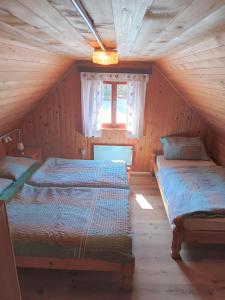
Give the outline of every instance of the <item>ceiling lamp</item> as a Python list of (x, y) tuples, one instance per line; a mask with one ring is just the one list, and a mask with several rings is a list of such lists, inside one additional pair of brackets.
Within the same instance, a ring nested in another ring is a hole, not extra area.
[(103, 51), (105, 50), (96, 49), (93, 53), (93, 63), (95, 63), (105, 65), (117, 64), (118, 62), (118, 51), (108, 50)]
[(105, 65), (116, 64), (118, 63), (118, 55), (117, 51), (109, 50), (107, 50), (102, 42), (100, 37), (93, 24), (93, 22), (86, 11), (80, 0), (71, 0), (72, 3), (92, 33), (99, 45), (101, 49), (102, 50), (98, 49), (94, 50), (93, 55), (93, 62), (99, 64)]

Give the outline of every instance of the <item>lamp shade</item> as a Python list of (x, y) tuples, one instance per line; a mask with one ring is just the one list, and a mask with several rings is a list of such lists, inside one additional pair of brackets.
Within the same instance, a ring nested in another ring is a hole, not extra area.
[(118, 63), (118, 53), (116, 51), (108, 50), (105, 51), (101, 50), (94, 50), (93, 55), (93, 62), (99, 64), (105, 65), (116, 64)]
[(24, 144), (22, 142), (18, 142), (17, 145), (17, 149), (19, 152), (23, 152), (24, 148)]

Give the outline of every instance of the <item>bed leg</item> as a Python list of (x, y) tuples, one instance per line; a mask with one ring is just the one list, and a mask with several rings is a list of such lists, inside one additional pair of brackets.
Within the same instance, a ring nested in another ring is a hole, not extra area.
[(183, 241), (183, 237), (182, 230), (179, 228), (175, 227), (173, 230), (173, 237), (171, 251), (171, 257), (176, 260), (181, 259), (180, 253), (181, 247)]
[(122, 267), (122, 276), (121, 289), (124, 291), (128, 292), (132, 290), (133, 277), (134, 269), (134, 264), (127, 264)]

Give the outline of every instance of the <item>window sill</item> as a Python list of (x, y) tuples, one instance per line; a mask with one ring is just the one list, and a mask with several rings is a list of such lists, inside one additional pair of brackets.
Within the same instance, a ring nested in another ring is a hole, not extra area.
[(111, 127), (113, 128), (102, 128), (102, 131), (126, 131), (126, 129), (124, 128), (115, 128)]

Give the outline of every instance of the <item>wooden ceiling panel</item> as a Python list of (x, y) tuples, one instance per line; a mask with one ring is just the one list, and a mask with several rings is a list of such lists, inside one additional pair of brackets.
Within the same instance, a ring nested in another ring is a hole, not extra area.
[[(212, 15), (219, 10), (224, 4), (224, 0), (205, 0), (203, 1), (189, 1), (185, 4), (189, 4), (184, 8), (186, 9), (181, 10), (179, 14), (166, 26), (166, 30), (163, 30), (159, 35), (157, 39), (153, 41), (153, 45), (155, 42), (158, 46), (155, 51), (151, 52), (153, 57), (157, 56), (161, 53), (164, 53), (170, 49), (175, 47), (181, 43), (180, 38), (184, 34), (188, 34), (190, 29), (192, 35), (196, 34), (199, 35), (199, 29), (206, 30), (207, 26), (208, 20), (209, 15)], [(214, 21), (217, 18), (213, 16)], [(189, 42), (192, 39), (188, 38)], [(160, 49), (158, 48), (161, 44)], [(220, 14), (223, 12), (221, 10)]]
[(8, 24), (5, 15), (2, 22), (11, 26), (19, 31), (20, 35), (30, 38), (32, 44), (32, 40), (36, 40), (35, 46), (38, 46), (42, 48), (46, 48), (51, 51), (62, 53), (76, 57), (86, 54), (86, 55), (90, 55), (90, 48), (80, 35), (71, 25), (49, 2), (44, 0), (40, 1), (34, 1), (24, 0), (20, 1), (10, 0), (2, 0), (0, 3), (0, 7), (5, 14), (9, 13)]
[(138, 34), (141, 30), (142, 25), (144, 21), (144, 17), (146, 12), (148, 8), (150, 8), (153, 1), (143, 0), (124, 1), (116, 0), (112, 0), (112, 4), (114, 20), (116, 34), (117, 44), (117, 48), (122, 58), (129, 56), (130, 51), (136, 39)]
[[(100, 6), (98, 0), (90, 0), (82, 2), (88, 13), (91, 17), (94, 23), (94, 25), (102, 39), (106, 47), (112, 48), (116, 48), (115, 38), (113, 18), (111, 4), (111, 0), (101, 1)], [(70, 0), (63, 0), (65, 1), (57, 0), (52, 0), (51, 5), (60, 12), (76, 31), (78, 31), (84, 40), (86, 41), (87, 45), (91, 45), (94, 48), (100, 48), (89, 29), (79, 14)], [(95, 8), (98, 7), (98, 9)]]
[(173, 0), (173, 1), (155, 0), (148, 10), (145, 15), (143, 24), (135, 42), (131, 50), (130, 57), (134, 58), (141, 57), (146, 60), (147, 59), (152, 59), (152, 53), (158, 50), (160, 50), (165, 41), (157, 42), (157, 38), (164, 32), (165, 32), (169, 25), (179, 14), (183, 12), (186, 8), (193, 0)]
[[(181, 51), (194, 39), (201, 39), (204, 35), (211, 31), (217, 32), (224, 23), (224, 18), (225, 0), (173, 0), (169, 1), (159, 0), (83, 0), (82, 3), (93, 22), (106, 47), (117, 48), (121, 59), (126, 60), (139, 60), (147, 61), (166, 56), (170, 53)], [(1, 37), (9, 38), (9, 34), (14, 39), (42, 49), (64, 55), (71, 56), (76, 59), (91, 59), (92, 48), (98, 46), (86, 24), (83, 21), (70, 0), (43, 0), (39, 1), (29, 0), (0, 0), (0, 27)]]
[(5, 131), (13, 128), (19, 124), (28, 111), (30, 111), (36, 104), (48, 91), (51, 87), (59, 78), (71, 64), (73, 60), (61, 55), (61, 56), (51, 53), (40, 51), (36, 48), (36, 50), (23, 47), (14, 45), (8, 45), (6, 40), (5, 43), (0, 42), (0, 134), (4, 133)]
[[(48, 27), (41, 27), (42, 31), (46, 30), (45, 32), (51, 36), (52, 32), (55, 31), (56, 35), (55, 37), (61, 41), (64, 45), (71, 47), (76, 51), (76, 50), (83, 54), (90, 55), (90, 51), (91, 49), (84, 39), (82, 37), (78, 31), (72, 26), (68, 19), (64, 17), (64, 15), (53, 6), (51, 1), (44, 0), (40, 1), (26, 0), (20, 0), (24, 6), (30, 9), (33, 14), (37, 14), (41, 19), (48, 23)], [(33, 17), (31, 17), (32, 22)]]
[(180, 92), (191, 105), (198, 109), (216, 130), (225, 134), (225, 39), (224, 26), (221, 27), (221, 32), (217, 31), (215, 36), (213, 31), (209, 31), (208, 34), (203, 36), (199, 42), (189, 46), (179, 52), (167, 56), (158, 60), (157, 63), (166, 75), (173, 83), (177, 87)]

